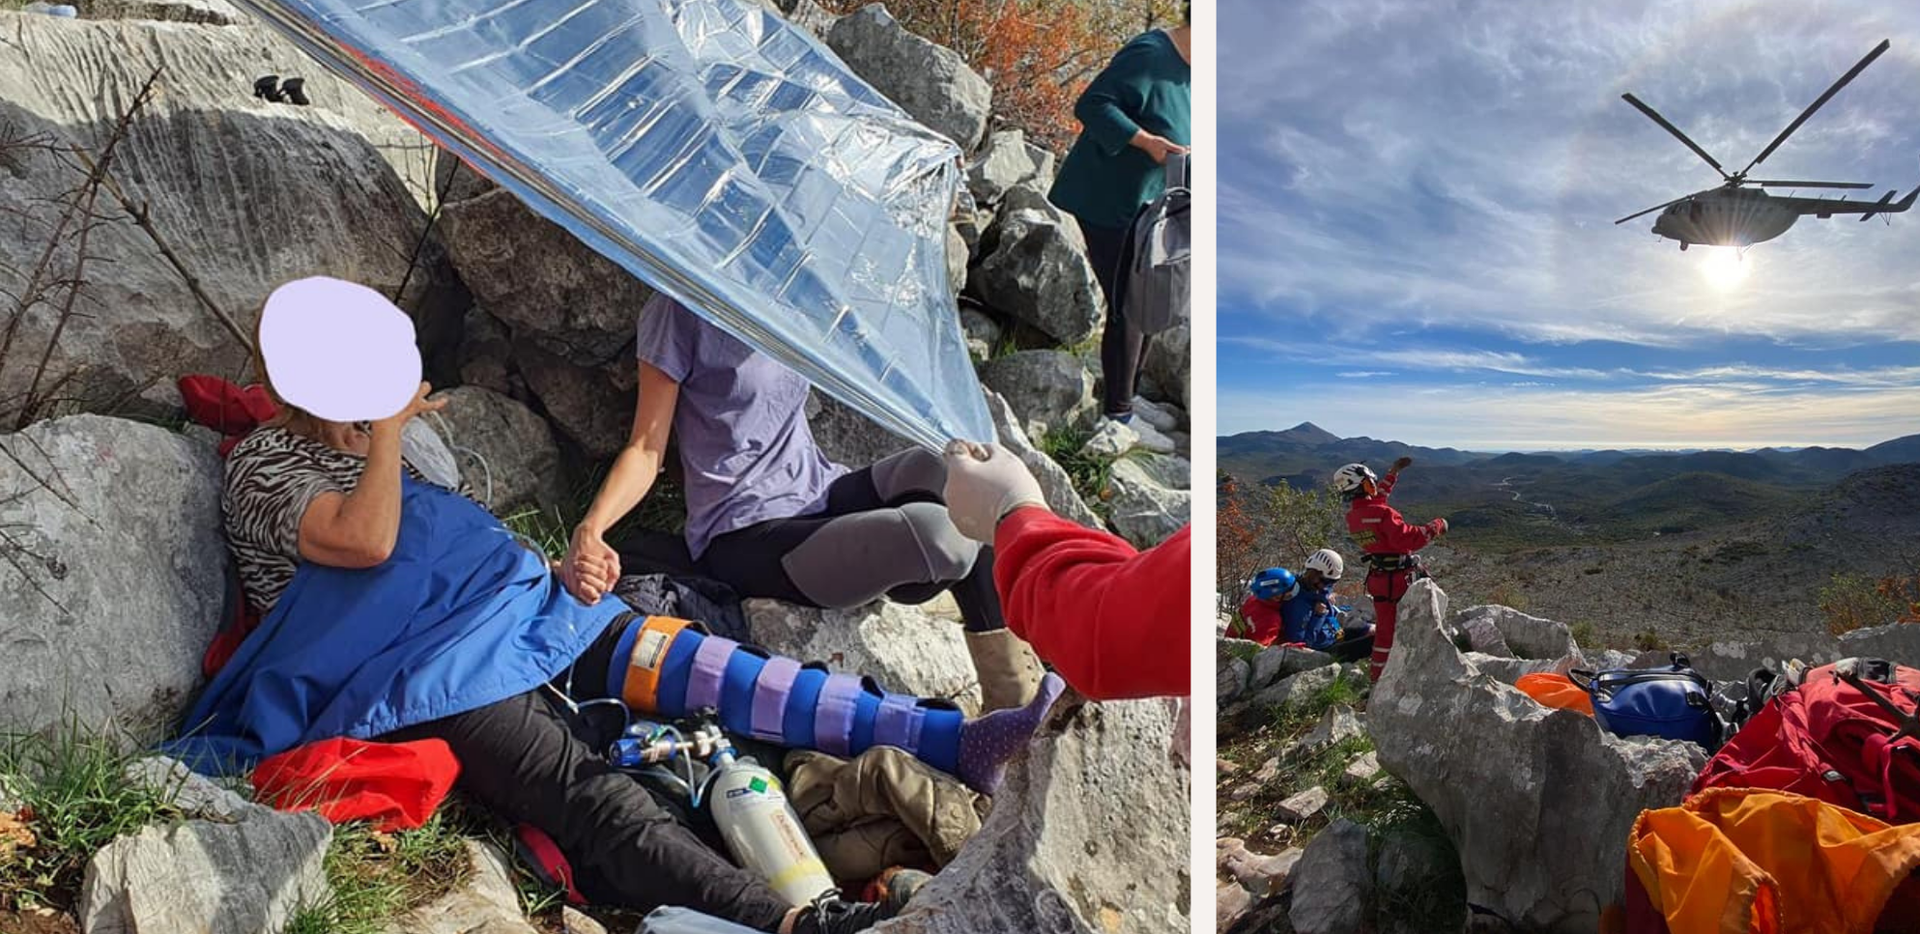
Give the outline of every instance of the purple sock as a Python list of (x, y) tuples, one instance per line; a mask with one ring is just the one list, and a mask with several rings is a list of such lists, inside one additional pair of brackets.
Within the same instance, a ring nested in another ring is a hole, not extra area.
[(1034, 698), (1022, 707), (999, 710), (964, 723), (961, 728), (957, 777), (976, 792), (992, 795), (1002, 782), (1007, 761), (1027, 744), (1065, 687), (1065, 682), (1056, 674), (1046, 673)]

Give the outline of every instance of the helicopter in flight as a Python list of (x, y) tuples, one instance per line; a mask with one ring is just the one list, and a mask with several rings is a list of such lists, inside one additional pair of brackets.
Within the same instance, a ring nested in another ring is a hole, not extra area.
[(1712, 156), (1652, 108), (1628, 92), (1622, 98), (1666, 130), (1716, 170), (1724, 180), (1721, 185), (1687, 195), (1619, 219), (1616, 225), (1659, 210), (1652, 228), (1653, 234), (1678, 241), (1683, 252), (1692, 244), (1745, 247), (1780, 236), (1804, 214), (1826, 219), (1836, 214), (1859, 214), (1862, 222), (1878, 215), (1904, 212), (1913, 206), (1920, 185), (1898, 202), (1893, 189), (1874, 202), (1810, 197), (1771, 196), (1763, 188), (1870, 189), (1871, 183), (1749, 179), (1748, 175), (1824, 104), (1891, 46), (1884, 40), (1795, 119), (1743, 169), (1730, 175)]

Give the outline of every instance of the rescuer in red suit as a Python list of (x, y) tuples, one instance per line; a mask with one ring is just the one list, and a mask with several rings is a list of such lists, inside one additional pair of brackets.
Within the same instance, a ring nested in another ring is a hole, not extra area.
[(1331, 486), (1349, 502), (1346, 520), (1349, 534), (1364, 553), (1369, 570), (1364, 587), (1374, 603), (1376, 617), (1369, 678), (1376, 683), (1387, 662), (1393, 642), (1397, 604), (1413, 581), (1425, 575), (1417, 552), (1447, 531), (1446, 519), (1437, 518), (1421, 526), (1410, 525), (1387, 501), (1400, 471), (1413, 463), (1411, 457), (1400, 457), (1380, 479), (1364, 464), (1348, 464), (1335, 471)]

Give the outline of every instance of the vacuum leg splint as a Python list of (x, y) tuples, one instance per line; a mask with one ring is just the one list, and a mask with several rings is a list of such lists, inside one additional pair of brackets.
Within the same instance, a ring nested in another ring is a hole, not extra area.
[(1030, 736), (1065, 684), (1049, 673), (1035, 697), (1024, 707), (1000, 711), (970, 722), (952, 703), (885, 691), (871, 679), (830, 673), (817, 664), (805, 664), (702, 632), (693, 623), (665, 617), (648, 617), (631, 625), (618, 643), (607, 673), (608, 694), (622, 699), (632, 711), (676, 720), (711, 708), (727, 733), (849, 758), (877, 745), (897, 746), (986, 794), (997, 788), (1005, 760)]

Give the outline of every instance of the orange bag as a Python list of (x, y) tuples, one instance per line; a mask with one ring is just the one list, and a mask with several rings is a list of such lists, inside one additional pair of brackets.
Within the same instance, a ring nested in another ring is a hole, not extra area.
[(1590, 695), (1565, 675), (1553, 673), (1535, 673), (1521, 676), (1514, 685), (1518, 689), (1539, 703), (1550, 708), (1574, 709), (1592, 718), (1594, 711)]
[(1629, 867), (1672, 934), (1873, 934), (1877, 931), (1914, 931), (1920, 920), (1888, 905), (1909, 905), (1920, 882), (1906, 881), (1920, 863), (1920, 824), (1890, 826), (1869, 816), (1805, 796), (1767, 790), (1712, 788), (1695, 795), (1679, 807), (1643, 811), (1631, 831), (1628, 854)]

